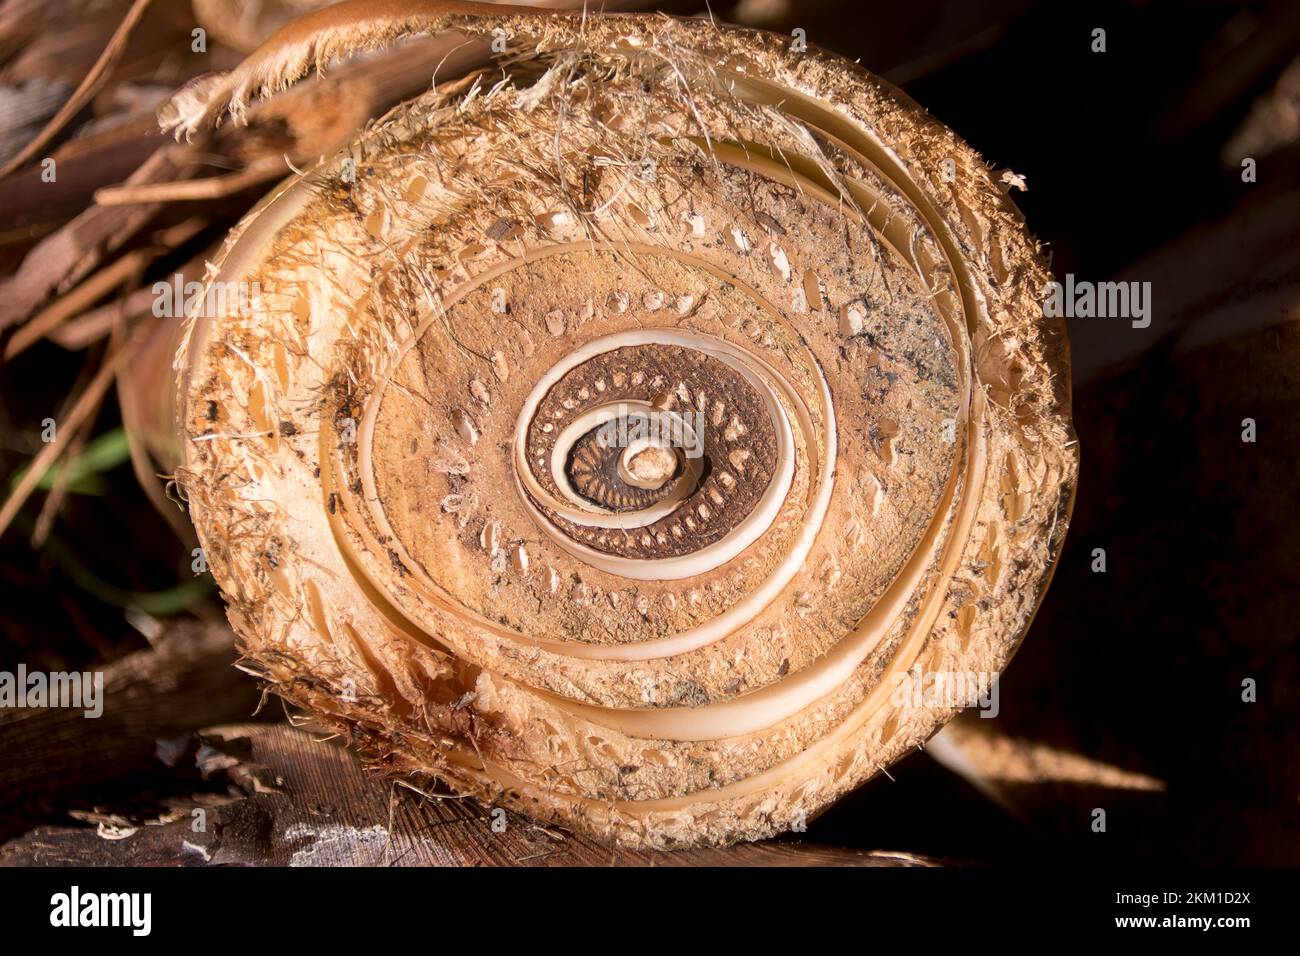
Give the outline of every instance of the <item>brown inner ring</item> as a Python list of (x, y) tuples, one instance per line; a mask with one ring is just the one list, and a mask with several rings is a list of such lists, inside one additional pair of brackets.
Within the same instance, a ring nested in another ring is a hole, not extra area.
[[(702, 448), (703, 468), (698, 486), (670, 515), (643, 527), (625, 530), (584, 526), (551, 513), (552, 522), (573, 540), (606, 554), (649, 560), (690, 554), (720, 540), (755, 508), (776, 471), (777, 436), (763, 399), (739, 373), (703, 352), (676, 345), (649, 344), (619, 348), (598, 355), (571, 370), (547, 393), (528, 428), (529, 464), (538, 482), (558, 495), (547, 466), (537, 462), (551, 462), (555, 439), (568, 422), (592, 408), (622, 401), (645, 402), (665, 411), (690, 416)], [(624, 448), (610, 449), (609, 472), (586, 443), (592, 432), (575, 441), (566, 469), (578, 493), (611, 511), (641, 510), (668, 495), (674, 487), (670, 480), (654, 492), (627, 484), (616, 472)], [(575, 476), (574, 463), (585, 470)]]

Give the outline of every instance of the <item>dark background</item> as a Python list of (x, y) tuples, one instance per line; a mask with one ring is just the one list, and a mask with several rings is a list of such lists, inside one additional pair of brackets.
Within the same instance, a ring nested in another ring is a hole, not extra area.
[[(816, 3), (714, 4), (714, 15), (783, 31), (802, 26), (811, 42), (844, 54), (894, 81), (995, 164), (1025, 176), (1029, 190), (1013, 194), (1059, 275), (1153, 281), (1156, 321), (1142, 338), (1122, 326), (1071, 320), (1071, 337), (1086, 366), (1076, 382), (1076, 422), (1083, 463), (1074, 522), (1053, 586), (1001, 688), (1002, 716), (974, 728), (1150, 777), (1164, 789), (1132, 790), (1047, 779), (1000, 783), (1001, 805), (923, 753), (914, 754), (813, 822), (804, 840), (847, 847), (897, 849), (964, 863), (1060, 859), (1214, 863), (1300, 864), (1300, 657), (1297, 653), (1300, 511), (1296, 498), (1300, 425), (1300, 239), (1297, 235), (1300, 4), (1193, 2)], [(0, 541), (0, 666), (56, 670), (96, 666), (148, 645), (123, 612), (143, 595), (178, 602), (180, 616), (219, 619), (218, 598), (193, 594), (189, 552), (141, 494), (128, 466), (100, 474), (101, 495), (70, 495), (46, 544), (34, 552), (28, 540), (41, 495)], [(103, 351), (68, 352), (46, 341), (0, 369), (0, 477), (14, 474), (39, 447), (39, 425)], [(65, 817), (66, 807), (126, 800), (135, 791), (195, 784), (149, 771), (101, 791), (9, 808), (0, 822), (0, 838)], [(14, 269), (42, 226), (18, 216), (0, 225), (0, 276)], [(1258, 161), (1258, 183), (1241, 180), (1242, 142)], [(1258, 422), (1258, 443), (1242, 443), (1240, 421), (1249, 415)], [(188, 246), (157, 265), (160, 275), (196, 253)], [(96, 422), (101, 434), (118, 425), (112, 401)], [(1091, 572), (1092, 549), (1107, 550), (1108, 572)], [(1257, 680), (1258, 702), (1241, 702), (1242, 679)], [(1108, 832), (1093, 833), (1091, 811), (1107, 808)], [(258, 193), (227, 199), (232, 220)], [(1090, 51), (1096, 27), (1106, 29), (1106, 53)]]

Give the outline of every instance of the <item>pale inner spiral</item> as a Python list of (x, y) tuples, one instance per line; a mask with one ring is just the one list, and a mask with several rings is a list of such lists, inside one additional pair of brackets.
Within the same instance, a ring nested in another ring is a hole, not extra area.
[[(756, 356), (722, 340), (681, 329), (664, 328), (618, 333), (590, 341), (571, 352), (542, 376), (523, 404), (516, 424), (514, 457), (517, 481), (536, 523), (556, 544), (588, 564), (614, 574), (638, 580), (674, 580), (693, 577), (729, 561), (755, 541), (770, 526), (787, 495), (795, 469), (794, 438), (786, 406), (799, 402), (793, 390)], [(638, 512), (613, 512), (585, 500), (571, 485), (566, 467), (568, 451), (582, 434), (627, 414), (666, 416), (689, 437), (696, 437), (688, 418), (654, 408), (649, 402), (626, 402), (598, 407), (579, 416), (557, 437), (548, 467), (549, 474), (564, 496), (558, 499), (538, 481), (527, 451), (528, 430), (545, 395), (571, 370), (594, 357), (629, 345), (672, 345), (701, 351), (738, 372), (762, 401), (776, 436), (775, 472), (754, 508), (719, 540), (684, 555), (657, 559), (622, 557), (597, 550), (572, 539), (553, 519), (556, 515), (581, 526), (622, 529), (646, 527), (670, 515), (698, 484), (703, 458), (686, 458), (673, 492), (655, 505)]]
[[(570, 504), (565, 505), (548, 496), (554, 511), (583, 526), (617, 529), (640, 528), (658, 521), (670, 514), (691, 492), (698, 481), (702, 468), (700, 459), (688, 459), (669, 496), (651, 506), (634, 512), (619, 511), (603, 508), (587, 499), (572, 486), (567, 461), (569, 452), (579, 438), (594, 429), (626, 419), (637, 421), (647, 419), (655, 411), (649, 403), (635, 401), (624, 401), (616, 404), (598, 407), (580, 416), (564, 429), (557, 438), (549, 465), (552, 479)], [(690, 425), (678, 418), (679, 427), (690, 434)], [(636, 450), (641, 450), (646, 446), (640, 445)]]

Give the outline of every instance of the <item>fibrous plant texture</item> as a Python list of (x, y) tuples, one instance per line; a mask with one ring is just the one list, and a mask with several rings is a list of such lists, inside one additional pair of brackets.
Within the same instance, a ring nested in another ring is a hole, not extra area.
[(409, 778), (436, 778), (458, 792), (626, 844), (665, 847), (761, 838), (799, 825), (935, 732), (956, 706), (897, 693), (908, 678), (1000, 671), (1035, 613), (1067, 525), (1077, 464), (1069, 419), (1067, 347), (1062, 324), (1044, 319), (1039, 297), (1049, 274), (996, 174), (954, 134), (862, 68), (781, 37), (672, 18), (481, 15), (399, 2), (379, 20), (304, 29), (241, 71), (185, 90), (162, 115), (183, 130), (225, 105), (275, 90), (309, 64), (396, 33), (447, 28), (499, 40), (499, 66), (402, 104), (341, 153), (279, 187), (231, 236), (209, 283), (233, 291), (193, 320), (178, 359), (181, 485), (250, 668), (280, 694), (345, 733), (377, 770)]

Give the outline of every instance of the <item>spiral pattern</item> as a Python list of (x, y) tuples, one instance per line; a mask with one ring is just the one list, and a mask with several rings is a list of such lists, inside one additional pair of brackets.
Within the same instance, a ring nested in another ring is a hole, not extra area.
[[(279, 192), (231, 239), (218, 278), (258, 281), (263, 313), (198, 320), (184, 354), (191, 508), (250, 655), (283, 694), (357, 731), (387, 770), (431, 773), (460, 790), (628, 842), (673, 845), (764, 835), (800, 821), (928, 735), (952, 710), (908, 709), (890, 698), (891, 678), (920, 669), (1000, 668), (1028, 623), (1064, 532), (1074, 472), (1063, 377), (1063, 337), (1032, 308), (1043, 266), (986, 168), (968, 148), (871, 77), (828, 55), (789, 53), (778, 39), (678, 21), (631, 18), (541, 31), (514, 84), (410, 102), (343, 154)], [(537, 32), (527, 21), (470, 19), (462, 29)], [(947, 185), (940, 158), (952, 158), (961, 175)]]
[(670, 329), (646, 329), (606, 336), (573, 353), (544, 376), (526, 402), (517, 432), (515, 466), (541, 526), (556, 529), (555, 540), (583, 546), (575, 552), (603, 569), (639, 579), (683, 579), (717, 566), (739, 553), (765, 531), (790, 484), (793, 471), (791, 429), (782, 404), (750, 368), (758, 358), (718, 340)]

